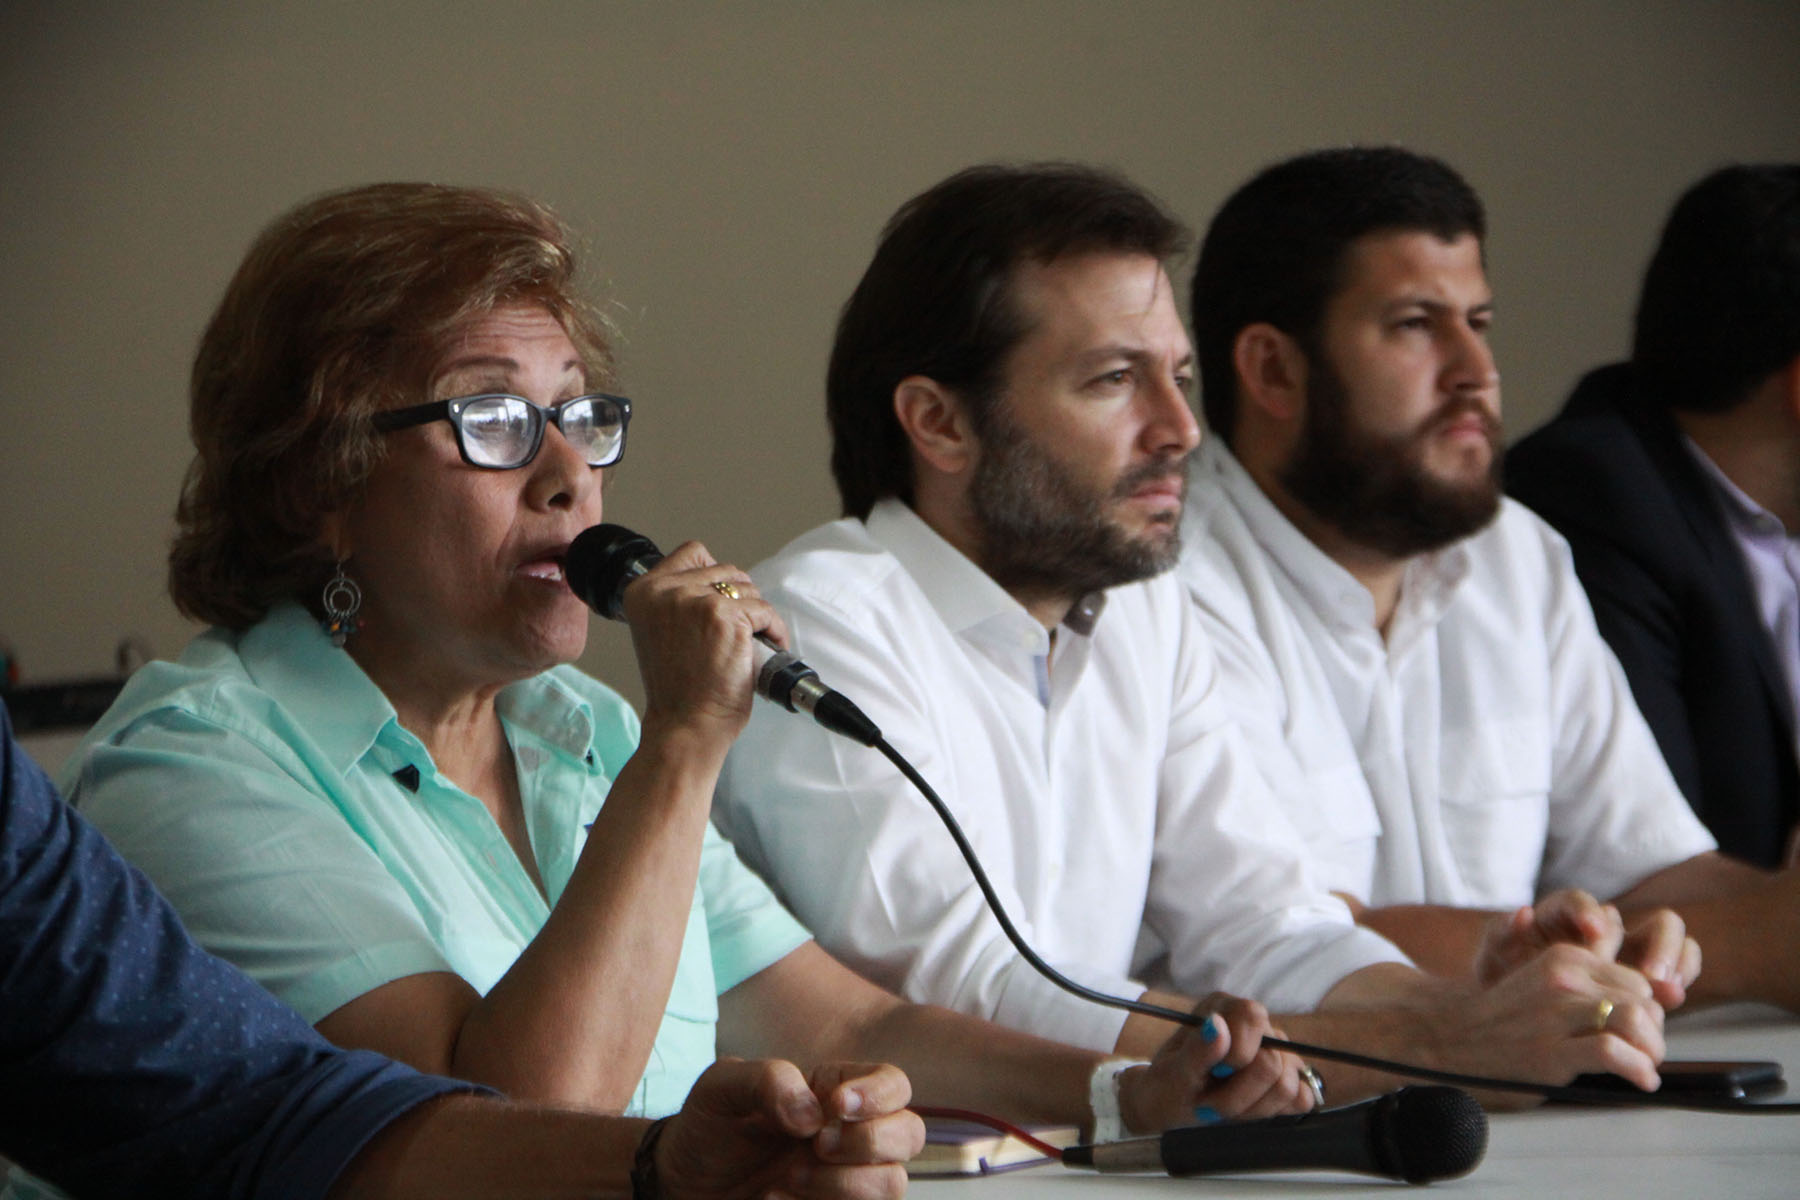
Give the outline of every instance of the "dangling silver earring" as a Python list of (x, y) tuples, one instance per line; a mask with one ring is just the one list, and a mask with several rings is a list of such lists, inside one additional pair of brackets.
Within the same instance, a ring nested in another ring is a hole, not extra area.
[(324, 586), (321, 599), (326, 618), (321, 625), (335, 647), (343, 648), (349, 636), (357, 632), (359, 625), (357, 618), (362, 602), (360, 587), (345, 573), (343, 562), (339, 561), (334, 575)]

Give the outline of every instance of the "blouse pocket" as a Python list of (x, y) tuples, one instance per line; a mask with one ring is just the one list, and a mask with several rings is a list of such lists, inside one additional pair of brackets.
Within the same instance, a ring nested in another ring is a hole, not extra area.
[(697, 893), (689, 914), (680, 958), (646, 1071), (629, 1108), (630, 1115), (662, 1116), (677, 1110), (697, 1078), (716, 1058), (717, 996), (710, 955), (705, 913)]
[(707, 1025), (716, 1024), (718, 1017), (717, 992), (713, 973), (706, 915), (700, 896), (697, 892), (688, 914), (681, 953), (665, 1012), (670, 1016)]

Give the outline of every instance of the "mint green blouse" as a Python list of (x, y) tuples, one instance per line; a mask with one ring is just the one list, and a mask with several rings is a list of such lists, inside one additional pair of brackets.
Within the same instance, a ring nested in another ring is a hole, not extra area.
[[(638, 719), (622, 697), (569, 666), (506, 687), (497, 704), (514, 755), (530, 841), (549, 900), (548, 905), (482, 803), (439, 775), (422, 742), (402, 727), (381, 691), (300, 607), (287, 605), (242, 635), (215, 629), (195, 638), (177, 663), (156, 662), (140, 669), (64, 770), (64, 793), (168, 896), (199, 943), (233, 962), (314, 1023), (355, 997), (411, 973), (451, 971), (485, 994), (538, 932), (568, 881), (612, 780), (637, 745)], [(715, 1058), (716, 996), (793, 951), (809, 936), (709, 824), (674, 984), (644, 1077), (628, 1112), (654, 1116), (678, 1110), (694, 1080)]]

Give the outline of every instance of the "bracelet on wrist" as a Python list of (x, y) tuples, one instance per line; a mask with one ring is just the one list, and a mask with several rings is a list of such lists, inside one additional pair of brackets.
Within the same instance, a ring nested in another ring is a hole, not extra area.
[(1092, 1116), (1092, 1125), (1088, 1141), (1092, 1144), (1116, 1141), (1126, 1136), (1120, 1096), (1121, 1079), (1125, 1071), (1150, 1064), (1145, 1060), (1109, 1058), (1098, 1063), (1089, 1080), (1089, 1105)]
[(661, 1200), (660, 1187), (655, 1156), (657, 1145), (672, 1116), (665, 1116), (654, 1121), (649, 1125), (641, 1139), (635, 1152), (629, 1177), (632, 1200)]

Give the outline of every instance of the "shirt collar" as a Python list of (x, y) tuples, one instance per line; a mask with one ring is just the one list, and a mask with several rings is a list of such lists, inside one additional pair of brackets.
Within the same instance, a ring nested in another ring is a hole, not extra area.
[(1789, 535), (1780, 518), (1767, 510), (1741, 489), (1686, 433), (1681, 433), (1681, 439), (1687, 451), (1712, 484), (1728, 523), (1739, 536), (1748, 539), (1784, 539)]
[[(1374, 628), (1374, 598), (1358, 579), (1313, 543), (1273, 503), (1219, 437), (1209, 435), (1194, 456), (1190, 474), (1189, 515), (1194, 516), (1213, 500), (1207, 490), (1216, 489), (1240, 512), (1253, 537), (1305, 599), (1323, 618), (1358, 629)], [(1470, 560), (1464, 538), (1443, 549), (1412, 558), (1404, 571), (1399, 605), (1389, 638), (1403, 626), (1433, 624), (1440, 618), (1469, 574)]]
[[(252, 681), (294, 719), (341, 773), (350, 771), (388, 730), (408, 750), (424, 755), (423, 744), (399, 724), (392, 704), (349, 654), (333, 645), (316, 620), (298, 604), (285, 603), (241, 637), (238, 653)], [(507, 725), (526, 731), (578, 762), (589, 763), (595, 725), (591, 705), (550, 671), (505, 687), (495, 703)]]
[[(919, 585), (940, 618), (952, 632), (961, 635), (981, 627), (1038, 655), (1049, 652), (1049, 631), (987, 573), (933, 529), (905, 503), (890, 496), (877, 502), (864, 524), (871, 538), (887, 550)], [(1107, 601), (1104, 592), (1093, 592), (1079, 599), (1061, 623), (1075, 633), (1090, 637)]]
[(562, 667), (508, 686), (498, 695), (497, 708), (502, 718), (509, 726), (528, 731), (549, 746), (570, 758), (592, 768), (595, 762), (591, 752), (596, 730), (595, 716), (590, 702), (560, 676), (573, 668)]
[(386, 726), (397, 723), (395, 711), (383, 693), (343, 649), (335, 647), (316, 619), (296, 603), (283, 603), (241, 637), (237, 650), (244, 668), (258, 688), (289, 714), (340, 772), (347, 772), (371, 747)]

